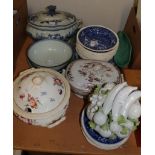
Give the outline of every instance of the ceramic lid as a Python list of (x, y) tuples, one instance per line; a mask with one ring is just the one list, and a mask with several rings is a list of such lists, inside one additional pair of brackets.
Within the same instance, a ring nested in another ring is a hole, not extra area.
[(59, 11), (54, 11), (56, 10), (56, 6), (51, 6), (53, 5), (49, 6), (48, 6), (45, 11), (41, 11), (37, 13), (30, 16), (29, 19), (29, 23), (35, 26), (44, 27), (55, 27), (66, 26), (71, 24), (75, 22), (76, 21), (76, 17), (73, 15), (67, 12)]
[(114, 82), (119, 83), (120, 81), (120, 74), (118, 70), (111, 64), (106, 62), (90, 60), (77, 60), (68, 65), (67, 69), (66, 70), (66, 77), (71, 85), (73, 87), (80, 90), (85, 91), (91, 91), (92, 88), (96, 85), (104, 84), (105, 83), (110, 82)]
[(17, 79), (14, 85), (14, 101), (18, 107), (24, 111), (36, 114), (39, 113), (43, 113), (48, 112), (58, 107), (58, 106), (64, 99), (66, 94), (66, 90), (64, 81), (56, 74), (52, 74), (52, 72), (47, 72), (47, 68), (46, 70), (40, 69), (34, 69), (29, 72), (24, 73), (26, 74), (21, 74)]

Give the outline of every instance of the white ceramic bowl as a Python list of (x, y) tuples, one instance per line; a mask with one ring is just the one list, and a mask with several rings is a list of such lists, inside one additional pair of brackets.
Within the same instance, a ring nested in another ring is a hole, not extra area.
[(109, 82), (113, 82), (120, 83), (120, 81), (121, 79), (119, 70), (118, 70), (111, 64), (107, 62), (100, 61), (94, 60), (86, 60), (80, 59), (82, 60), (77, 60), (71, 63), (67, 66), (65, 75), (71, 86), (72, 91), (79, 96), (83, 97), (84, 96), (88, 95), (94, 87), (96, 85), (100, 85)]
[(32, 68), (20, 73), (20, 74), (16, 79), (15, 78), (13, 91), (14, 91), (13, 97), (14, 101), (13, 105), (13, 109), (16, 116), (23, 121), (29, 124), (42, 126), (47, 127), (52, 127), (58, 124), (65, 119), (65, 113), (69, 103), (70, 93), (70, 87), (68, 82), (64, 77), (64, 76), (57, 72), (51, 69), (47, 69), (43, 68), (36, 69)]
[(57, 70), (57, 71), (63, 69), (70, 61), (72, 57), (73, 51), (72, 53), (72, 49), (69, 45), (62, 41), (58, 40), (40, 40), (42, 41), (38, 41), (31, 45), (29, 49), (28, 48), (27, 56), (28, 60), (32, 67), (38, 68), (39, 67), (51, 68)]
[(114, 31), (109, 28), (99, 25), (91, 25), (84, 27), (79, 30), (77, 34), (77, 43), (84, 47), (85, 48), (92, 51), (97, 52), (102, 52), (110, 51), (118, 47), (119, 43), (119, 39), (117, 35)]
[(118, 48), (118, 46), (117, 46), (113, 49), (109, 51), (105, 52), (101, 52), (99, 53), (89, 50), (85, 48), (80, 44), (77, 42), (76, 45), (76, 50), (80, 57), (84, 59), (99, 60), (104, 61), (108, 62), (107, 61), (111, 60), (116, 53)]

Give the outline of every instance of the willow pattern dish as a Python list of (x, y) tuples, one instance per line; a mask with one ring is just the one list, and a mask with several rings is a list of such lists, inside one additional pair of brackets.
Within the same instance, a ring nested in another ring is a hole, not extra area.
[(76, 18), (75, 16), (70, 13), (61, 11), (56, 11), (56, 6), (53, 6), (51, 5), (47, 7), (45, 11), (41, 11), (35, 14), (33, 14), (29, 17), (27, 26), (26, 30), (32, 37), (33, 38), (38, 40), (43, 39), (56, 39), (65, 40), (65, 39), (70, 37), (75, 33), (77, 29), (79, 29), (82, 23), (81, 20), (77, 19)]
[(78, 43), (85, 48), (89, 50), (91, 50), (95, 52), (104, 52), (109, 51), (113, 49), (115, 49), (116, 45), (117, 47), (119, 43), (119, 40), (117, 34), (109, 28), (103, 27), (105, 26), (97, 25), (90, 25), (85, 27), (84, 27), (79, 30), (77, 34), (77, 43)]
[(94, 87), (96, 85), (100, 85), (105, 83), (110, 82), (120, 83), (121, 78), (120, 77), (120, 72), (111, 64), (107, 62), (91, 60), (81, 60), (83, 59), (74, 61), (67, 66), (65, 75), (67, 80), (69, 81), (72, 91), (76, 94), (81, 96), (85, 96), (89, 94)]
[(81, 128), (84, 135), (89, 143), (100, 149), (109, 150), (116, 149), (120, 147), (122, 145), (127, 141), (129, 137), (123, 138), (116, 137), (115, 139), (114, 139), (103, 137), (94, 130), (90, 128), (89, 124), (89, 120), (86, 114), (85, 109), (84, 109), (81, 116)]
[(65, 113), (69, 103), (70, 93), (70, 87), (68, 81), (59, 73), (53, 70), (44, 68), (36, 69), (32, 68), (25, 71), (21, 72), (14, 82), (14, 86), (13, 90), (14, 92), (13, 97), (14, 101), (13, 105), (13, 109), (16, 116), (23, 121), (29, 124), (42, 126), (47, 127), (52, 127), (58, 124), (65, 119)]

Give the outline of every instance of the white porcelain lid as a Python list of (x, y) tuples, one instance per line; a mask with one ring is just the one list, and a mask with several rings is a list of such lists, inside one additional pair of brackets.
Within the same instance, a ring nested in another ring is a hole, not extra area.
[(20, 76), (18, 78), (15, 85), (14, 86), (14, 101), (17, 105), (20, 108), (24, 111), (30, 112), (35, 114), (40, 113), (44, 113), (50, 111), (54, 109), (64, 100), (66, 91), (64, 81), (56, 75), (49, 72), (43, 70), (39, 71), (36, 68), (34, 71)]
[(69, 82), (71, 85), (73, 87), (83, 91), (89, 91), (96, 85), (101, 85), (108, 82), (114, 82), (119, 83), (120, 81), (120, 74), (118, 70), (111, 64), (106, 62), (90, 60), (77, 60), (68, 65), (68, 66), (66, 70), (66, 77)]
[(67, 12), (60, 11), (56, 11), (56, 6), (51, 6), (53, 5), (49, 6), (48, 6), (45, 11), (41, 11), (37, 13), (30, 16), (29, 19), (29, 23), (30, 23), (36, 26), (47, 27), (53, 27), (66, 26), (75, 22), (76, 21), (76, 17), (73, 15)]

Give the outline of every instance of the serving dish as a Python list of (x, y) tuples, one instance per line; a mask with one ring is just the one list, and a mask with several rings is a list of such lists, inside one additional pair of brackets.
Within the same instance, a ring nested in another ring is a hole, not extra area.
[(64, 42), (65, 41), (57, 40), (41, 40), (32, 44), (29, 48), (27, 52), (27, 58), (32, 67), (38, 68), (41, 67), (54, 69), (58, 71), (59, 71), (65, 68), (71, 60), (73, 56), (73, 52), (71, 46)]
[(33, 38), (38, 40), (43, 39), (56, 39), (65, 40), (73, 35), (80, 27), (82, 23), (82, 21), (78, 19), (73, 15), (71, 13), (60, 11), (56, 11), (56, 6), (51, 5), (47, 7), (46, 10), (42, 11), (39, 12), (30, 16), (29, 17), (27, 26), (26, 30), (32, 37)]
[(119, 42), (119, 46), (117, 52), (114, 57), (114, 60), (118, 67), (119, 66), (121, 68), (126, 67), (127, 67), (127, 66), (130, 62), (132, 54), (132, 46), (130, 40), (128, 36), (125, 32), (121, 31), (118, 32)]
[(87, 116), (85, 111), (87, 110), (85, 108), (82, 112), (81, 119), (81, 129), (85, 137), (89, 143), (100, 149), (109, 150), (116, 149), (122, 145), (127, 141), (129, 137), (123, 138), (125, 139), (121, 138), (117, 137), (118, 138), (112, 139), (108, 139), (110, 138), (103, 137), (89, 126), (89, 120)]
[(25, 122), (29, 124), (42, 126), (47, 127), (52, 127), (59, 124), (61, 122), (65, 119), (65, 115), (67, 107), (68, 107), (70, 95), (70, 87), (68, 82), (64, 77), (64, 76), (54, 70), (50, 69), (42, 68), (36, 69), (32, 68), (24, 71), (20, 73), (18, 77), (15, 79), (14, 84), (13, 93), (14, 91), (13, 98), (14, 101), (13, 106), (14, 114), (20, 119)]
[(115, 49), (116, 45), (117, 47), (119, 43), (119, 40), (117, 34), (109, 28), (107, 28), (103, 26), (99, 25), (91, 25), (84, 27), (79, 30), (77, 34), (77, 43), (84, 47), (85, 48), (92, 51), (97, 52), (106, 52)]
[(136, 90), (139, 88), (131, 86), (130, 86), (126, 83), (128, 82), (124, 82), (119, 84), (111, 83), (107, 83), (103, 85), (102, 86), (98, 85), (96, 87), (89, 97), (89, 103), (84, 109), (82, 113), (81, 120), (81, 125), (84, 135), (88, 141), (89, 142), (93, 145), (101, 149), (109, 150), (118, 148), (119, 147), (125, 143), (128, 139), (132, 131), (136, 130), (136, 129), (140, 122), (139, 123), (139, 118), (141, 114), (141, 108), (139, 100), (140, 100), (141, 94), (140, 90)]
[(74, 61), (67, 66), (65, 75), (71, 86), (72, 91), (76, 94), (82, 96), (80, 97), (85, 96), (89, 94), (96, 84), (103, 84), (107, 82), (111, 82), (120, 83), (121, 79), (119, 70), (117, 70), (115, 66), (107, 62), (92, 60), (85, 60), (81, 59), (79, 60)]

